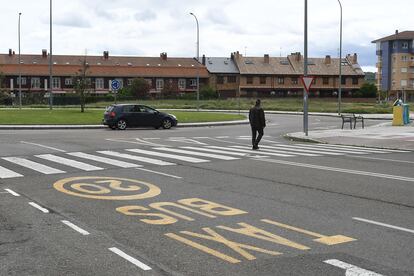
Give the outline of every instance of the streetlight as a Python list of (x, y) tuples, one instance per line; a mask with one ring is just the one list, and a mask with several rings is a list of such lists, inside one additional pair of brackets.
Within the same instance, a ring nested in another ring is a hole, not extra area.
[(19, 57), (19, 66), (18, 64), (19, 72), (19, 109), (23, 108), (22, 107), (22, 103), (21, 86), (21, 55), (20, 38), (20, 23), (21, 15), (22, 13), (20, 11), (18, 21), (18, 39)]
[(52, 0), (50, 0), (50, 45), (49, 64), (49, 86), (50, 90), (49, 97), (49, 106), (50, 110), (53, 109), (53, 90), (52, 88), (53, 84), (52, 79), (53, 81), (52, 70)]
[(341, 92), (342, 76), (342, 6), (340, 0), (338, 0), (338, 2), (340, 6), (340, 44), (339, 63), (339, 81), (338, 98), (338, 114), (341, 114)]
[(199, 74), (199, 63), (198, 65), (199, 59), (199, 23), (197, 18), (194, 13), (191, 12), (190, 15), (191, 15), (195, 18), (197, 26), (197, 111), (199, 111)]

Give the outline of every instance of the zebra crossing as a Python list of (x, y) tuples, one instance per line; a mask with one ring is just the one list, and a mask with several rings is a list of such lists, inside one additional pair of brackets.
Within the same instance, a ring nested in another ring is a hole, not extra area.
[(24, 157), (0, 157), (0, 179), (23, 177), (25, 173), (19, 170), (31, 171), (42, 174), (49, 175), (66, 173), (68, 169), (75, 169), (83, 171), (97, 171), (107, 169), (114, 167), (123, 168), (140, 168), (147, 165), (166, 166), (177, 165), (178, 162), (191, 163), (206, 163), (215, 160), (230, 161), (253, 157), (279, 157), (290, 158), (303, 156), (308, 157), (333, 156), (379, 154), (410, 152), (403, 150), (396, 150), (326, 144), (305, 144), (301, 143), (293, 144), (286, 144), (274, 142), (260, 145), (260, 151), (253, 151), (249, 146), (237, 144), (233, 144), (222, 146), (215, 145), (183, 146), (172, 147), (160, 146), (155, 146), (144, 148), (135, 148), (116, 150), (101, 150), (93, 152), (61, 152), (54, 154), (43, 154)]

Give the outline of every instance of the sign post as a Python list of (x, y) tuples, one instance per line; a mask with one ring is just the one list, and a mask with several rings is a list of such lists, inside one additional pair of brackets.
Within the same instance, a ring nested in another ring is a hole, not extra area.
[[(308, 9), (307, 0), (305, 0), (304, 3), (304, 77), (307, 77), (308, 71), (308, 28), (307, 24), (308, 18)], [(303, 101), (304, 109), (303, 107), (304, 112), (303, 121), (303, 126), (305, 135), (308, 136), (308, 94), (306, 90), (307, 89), (304, 89), (303, 94)]]
[(302, 83), (304, 87), (304, 132), (307, 137), (308, 135), (308, 96), (310, 88), (312, 85), (312, 84), (314, 77), (306, 76), (305, 75), (300, 78)]
[(114, 94), (114, 99), (116, 105), (117, 102), (117, 95), (118, 91), (120, 88), (120, 82), (117, 80), (112, 80), (111, 83), (111, 89)]

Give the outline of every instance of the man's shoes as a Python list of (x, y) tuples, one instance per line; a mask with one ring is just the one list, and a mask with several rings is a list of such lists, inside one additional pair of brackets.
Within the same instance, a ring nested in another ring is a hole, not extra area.
[(251, 148), (254, 150), (258, 150), (260, 148), (256, 145)]

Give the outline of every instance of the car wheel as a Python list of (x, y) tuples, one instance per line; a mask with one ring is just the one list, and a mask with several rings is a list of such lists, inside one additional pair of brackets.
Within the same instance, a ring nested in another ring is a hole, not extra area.
[(117, 128), (120, 130), (125, 130), (127, 126), (127, 124), (125, 120), (122, 119), (118, 121), (117, 124)]
[(165, 129), (170, 129), (172, 127), (172, 123), (171, 119), (166, 118), (166, 120), (165, 118), (162, 122), (162, 127)]

